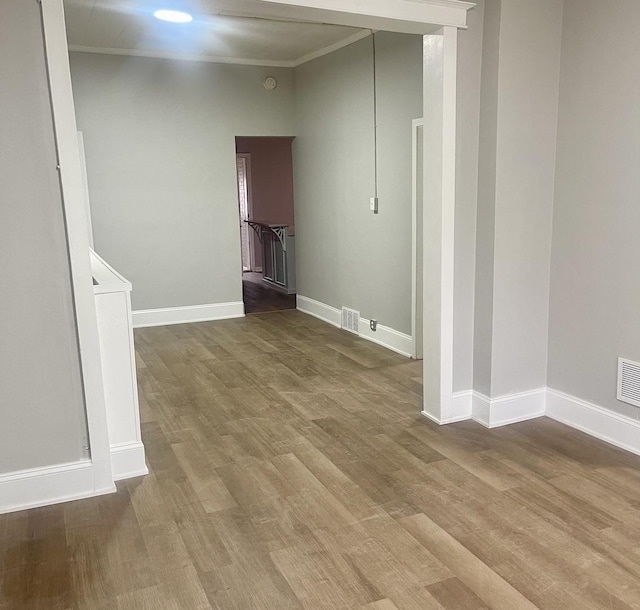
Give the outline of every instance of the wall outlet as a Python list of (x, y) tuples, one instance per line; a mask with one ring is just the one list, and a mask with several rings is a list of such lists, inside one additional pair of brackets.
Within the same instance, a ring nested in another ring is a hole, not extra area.
[(378, 213), (378, 198), (376, 197), (371, 197), (370, 200), (370, 211), (371, 211), (376, 214)]
[(377, 320), (370, 319), (370, 329), (375, 332), (376, 330), (377, 332), (377, 324), (378, 324)]

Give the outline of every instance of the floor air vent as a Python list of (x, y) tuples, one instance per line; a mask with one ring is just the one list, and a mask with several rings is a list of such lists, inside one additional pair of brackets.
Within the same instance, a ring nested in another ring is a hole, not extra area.
[(619, 357), (618, 362), (618, 377), (617, 398), (621, 401), (635, 406), (640, 407), (640, 363)]
[(353, 333), (358, 334), (359, 330), (359, 324), (360, 312), (350, 309), (343, 307), (341, 315), (341, 328), (348, 331)]

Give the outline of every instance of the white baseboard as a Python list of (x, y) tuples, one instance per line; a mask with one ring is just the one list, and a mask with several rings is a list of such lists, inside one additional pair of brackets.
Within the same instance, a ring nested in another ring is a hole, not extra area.
[(468, 420), (472, 418), (472, 411), (473, 391), (472, 390), (455, 393), (452, 398), (452, 411), (450, 417), (441, 419), (428, 412), (425, 410), (421, 411), (423, 416), (440, 425), (450, 424)]
[(229, 302), (213, 304), (134, 311), (132, 313), (133, 327), (138, 328), (219, 320), (245, 317), (244, 302)]
[(454, 423), (458, 421), (463, 421), (471, 418), (473, 403), (473, 391), (466, 391), (464, 392), (458, 392), (453, 394), (452, 409), (452, 415), (449, 421), (450, 423)]
[(478, 392), (469, 390), (455, 393), (453, 396), (451, 417), (441, 420), (423, 410), (422, 414), (438, 424), (444, 425), (472, 419), (486, 427), (491, 428), (498, 427), (539, 417), (545, 414), (545, 404), (546, 388), (491, 399)]
[(509, 395), (491, 399), (474, 391), (472, 418), (488, 428), (498, 427), (532, 419), (545, 415), (546, 388), (541, 388), (536, 390)]
[(83, 460), (77, 462), (42, 468), (26, 470), (0, 475), (0, 513), (5, 513), (101, 495), (117, 491), (114, 485), (104, 489), (96, 489), (94, 468), (90, 460)]
[[(376, 332), (371, 330), (368, 319), (360, 318), (358, 326), (358, 335), (363, 338), (407, 357), (411, 357), (413, 345), (411, 336), (378, 323)], [(341, 328), (341, 310), (310, 298), (297, 295), (297, 309), (302, 312), (313, 316), (336, 327)]]
[(636, 420), (601, 407), (597, 405), (552, 389), (547, 389), (546, 415), (551, 418), (606, 442), (640, 456), (640, 422)]
[(341, 311), (338, 309), (310, 298), (299, 295), (297, 295), (296, 300), (297, 309), (302, 312), (317, 318), (334, 326), (340, 328), (341, 326)]
[(144, 447), (141, 441), (132, 443), (125, 443), (117, 445), (112, 445), (110, 449), (111, 457), (112, 474), (115, 481), (131, 478), (148, 474), (148, 469), (146, 465)]
[(441, 425), (472, 419), (489, 428), (493, 428), (546, 416), (634, 454), (640, 455), (640, 421), (617, 413), (576, 397), (548, 388), (542, 388), (535, 390), (491, 399), (477, 391), (467, 391), (454, 394), (453, 401), (453, 414), (450, 419), (442, 421), (423, 410), (422, 415)]
[(409, 358), (411, 358), (413, 347), (412, 337), (389, 327), (379, 324), (376, 331), (372, 331), (370, 327), (370, 321), (360, 317), (359, 324), (359, 336)]

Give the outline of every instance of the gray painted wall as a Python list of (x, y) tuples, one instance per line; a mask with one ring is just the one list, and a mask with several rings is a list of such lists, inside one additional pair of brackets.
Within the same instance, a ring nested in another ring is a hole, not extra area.
[[(78, 125), (84, 136), (96, 251), (133, 283), (132, 302), (134, 310), (242, 301), (241, 267), (235, 157), (235, 136), (294, 135), (293, 75), (291, 70), (77, 53), (71, 53), (71, 66)], [(279, 86), (270, 93), (261, 86), (266, 75), (276, 76)]]
[(382, 324), (409, 334), (411, 326), (411, 120), (422, 116), (422, 37), (381, 33), (376, 35), (377, 59), (379, 214), (369, 212), (369, 198), (374, 195), (373, 62), (372, 42), (369, 38), (297, 68), (295, 72), (297, 135), (294, 145), (294, 172), (296, 217), (298, 293), (338, 308), (345, 306), (358, 309), (364, 318), (375, 318)]
[(562, 2), (558, 0), (502, 0), (490, 0), (486, 6), (485, 59), (486, 72), (483, 77), (483, 122), (481, 143), (482, 159), (479, 180), (477, 273), (476, 282), (476, 390), (495, 397), (546, 387), (547, 360), (549, 274), (553, 208), (562, 14)]
[(0, 296), (0, 473), (72, 462), (82, 458), (82, 444), (86, 424), (61, 195), (56, 166), (56, 155), (38, 3), (21, 0), (4, 0), (0, 22), (0, 181), (2, 192), (0, 211), (0, 275), (3, 287)]
[(510, 0), (502, 2), (499, 67), (495, 237), (493, 347), (491, 397), (546, 387), (550, 255), (554, 188), (562, 16), (562, 0)]
[(454, 303), (454, 372), (453, 387), (455, 392), (468, 390), (473, 387), (474, 353), (474, 324), (476, 225), (478, 190), (479, 136), (484, 10), (484, 0), (475, 0), (477, 6), (468, 13), (468, 29), (458, 32), (458, 75), (456, 187)]
[(637, 77), (640, 52), (640, 6), (636, 0), (565, 0), (561, 77), (556, 187), (551, 278), (548, 386), (637, 419), (639, 410), (615, 399), (617, 356), (640, 360), (640, 284), (637, 271), (640, 267), (640, 206), (637, 201), (640, 190), (640, 112), (640, 82)]
[(478, 174), (475, 276), (474, 327), (474, 344), (473, 389), (487, 396), (491, 394), (491, 370), (493, 339), (494, 242), (495, 238), (495, 211), (497, 144), (498, 98), (498, 68), (499, 64), (501, 0), (484, 0), (484, 31), (482, 51), (482, 67), (480, 109), (479, 153)]

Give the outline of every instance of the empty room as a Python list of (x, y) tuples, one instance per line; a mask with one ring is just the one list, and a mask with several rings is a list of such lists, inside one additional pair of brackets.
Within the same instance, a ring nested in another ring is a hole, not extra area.
[(368, 3), (327, 0), (40, 0), (5, 0), (0, 21), (0, 93), (3, 293), (0, 368), (0, 609), (204, 608), (401, 609), (640, 608), (640, 329), (638, 323), (640, 249), (635, 234), (640, 90), (632, 75), (640, 53), (640, 7), (631, 0), (476, 0), (384, 0)]

